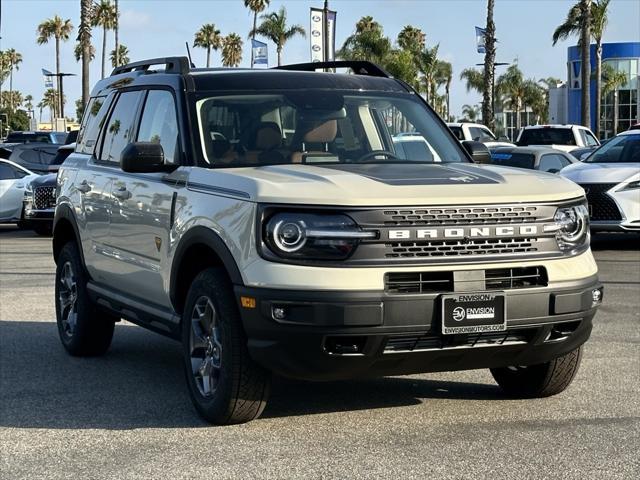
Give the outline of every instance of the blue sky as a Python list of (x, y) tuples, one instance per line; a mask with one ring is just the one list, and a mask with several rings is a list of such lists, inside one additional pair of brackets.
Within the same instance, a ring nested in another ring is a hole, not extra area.
[[(403, 26), (410, 24), (420, 28), (426, 33), (428, 45), (440, 44), (440, 56), (453, 64), (455, 79), (451, 91), (452, 113), (459, 114), (463, 104), (480, 102), (475, 93), (468, 94), (458, 78), (460, 71), (484, 60), (475, 50), (474, 26), (485, 24), (486, 0), (330, 0), (330, 8), (337, 10), (337, 47), (351, 34), (358, 19), (369, 14), (384, 26), (385, 34), (394, 39)], [(235, 31), (245, 38), (251, 26), (251, 16), (241, 0), (120, 0), (121, 19), (120, 42), (128, 46), (132, 60), (185, 53), (184, 41), (192, 42), (194, 32), (204, 23), (215, 23), (224, 35)], [(499, 41), (497, 61), (513, 62), (516, 58), (526, 77), (543, 78), (554, 76), (564, 79), (566, 75), (566, 48), (574, 42), (563, 42), (552, 48), (551, 36), (554, 29), (564, 18), (574, 0), (496, 0), (495, 19)], [(79, 22), (79, 0), (0, 0), (2, 4), (2, 38), (0, 48), (15, 48), (23, 54), (23, 62), (14, 76), (14, 88), (39, 100), (44, 90), (40, 68), (55, 70), (54, 44), (36, 45), (36, 27), (43, 20), (56, 14), (70, 19), (76, 28)], [(640, 0), (612, 0), (605, 42), (640, 41)], [(322, 0), (271, 0), (271, 10), (283, 5), (287, 8), (290, 22), (302, 24), (308, 31), (310, 6), (322, 6)], [(297, 38), (286, 45), (283, 56), (286, 63), (309, 60), (309, 39)], [(63, 72), (80, 73), (80, 66), (73, 57), (75, 31), (72, 39), (62, 45), (61, 67)], [(80, 95), (80, 75), (65, 79), (66, 115), (75, 111), (74, 102)], [(102, 32), (94, 29), (94, 43), (99, 52), (91, 65), (91, 84), (99, 79)], [(204, 66), (206, 51), (192, 48), (193, 59), (198, 66)], [(245, 42), (243, 65), (248, 66), (250, 54), (249, 42)], [(269, 44), (270, 61), (276, 62), (275, 48)], [(108, 50), (113, 49), (113, 32), (108, 33)], [(214, 67), (220, 64), (219, 53), (213, 56)]]

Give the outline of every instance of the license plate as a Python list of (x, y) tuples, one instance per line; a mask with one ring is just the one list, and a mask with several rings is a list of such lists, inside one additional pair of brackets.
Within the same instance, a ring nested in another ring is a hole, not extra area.
[(505, 297), (502, 292), (479, 292), (475, 293), (466, 293), (442, 295), (442, 334), (458, 334), (502, 331), (506, 330), (506, 308)]

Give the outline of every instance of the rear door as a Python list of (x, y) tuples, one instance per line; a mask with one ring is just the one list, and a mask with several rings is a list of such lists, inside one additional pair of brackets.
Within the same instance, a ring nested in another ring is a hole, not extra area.
[[(169, 306), (169, 300), (164, 291), (161, 266), (167, 255), (173, 197), (176, 188), (174, 184), (163, 181), (167, 173), (127, 173), (119, 171), (111, 186), (113, 205), (110, 227), (109, 246), (113, 249), (117, 263), (113, 274), (118, 277), (116, 285), (124, 291), (159, 305)], [(180, 153), (175, 98), (169, 90), (154, 89), (144, 93), (142, 112), (137, 126), (131, 135), (131, 141), (156, 142), (162, 146), (166, 163), (179, 164)]]

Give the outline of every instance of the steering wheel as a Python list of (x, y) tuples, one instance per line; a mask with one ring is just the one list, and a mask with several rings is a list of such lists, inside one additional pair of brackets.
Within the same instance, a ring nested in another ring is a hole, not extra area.
[(356, 162), (359, 162), (364, 161), (377, 156), (384, 156), (390, 159), (393, 159), (398, 160), (398, 157), (393, 153), (389, 151), (385, 150), (373, 150), (373, 151), (366, 153), (356, 160)]

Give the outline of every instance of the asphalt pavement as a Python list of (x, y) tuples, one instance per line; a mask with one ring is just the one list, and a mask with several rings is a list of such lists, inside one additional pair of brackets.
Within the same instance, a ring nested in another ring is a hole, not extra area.
[(606, 290), (604, 303), (596, 318), (592, 337), (586, 345), (581, 368), (570, 389), (553, 398), (534, 400), (504, 399), (487, 370), (317, 384), (276, 379), (270, 402), (261, 419), (241, 426), (213, 427), (200, 420), (188, 400), (178, 344), (125, 322), (117, 324), (112, 349), (102, 358), (72, 358), (65, 353), (57, 337), (53, 299), (54, 265), (51, 255), (51, 240), (0, 226), (0, 479), (91, 479), (302, 478), (599, 478), (640, 478), (640, 237), (636, 235), (604, 235), (594, 238), (594, 251)]

